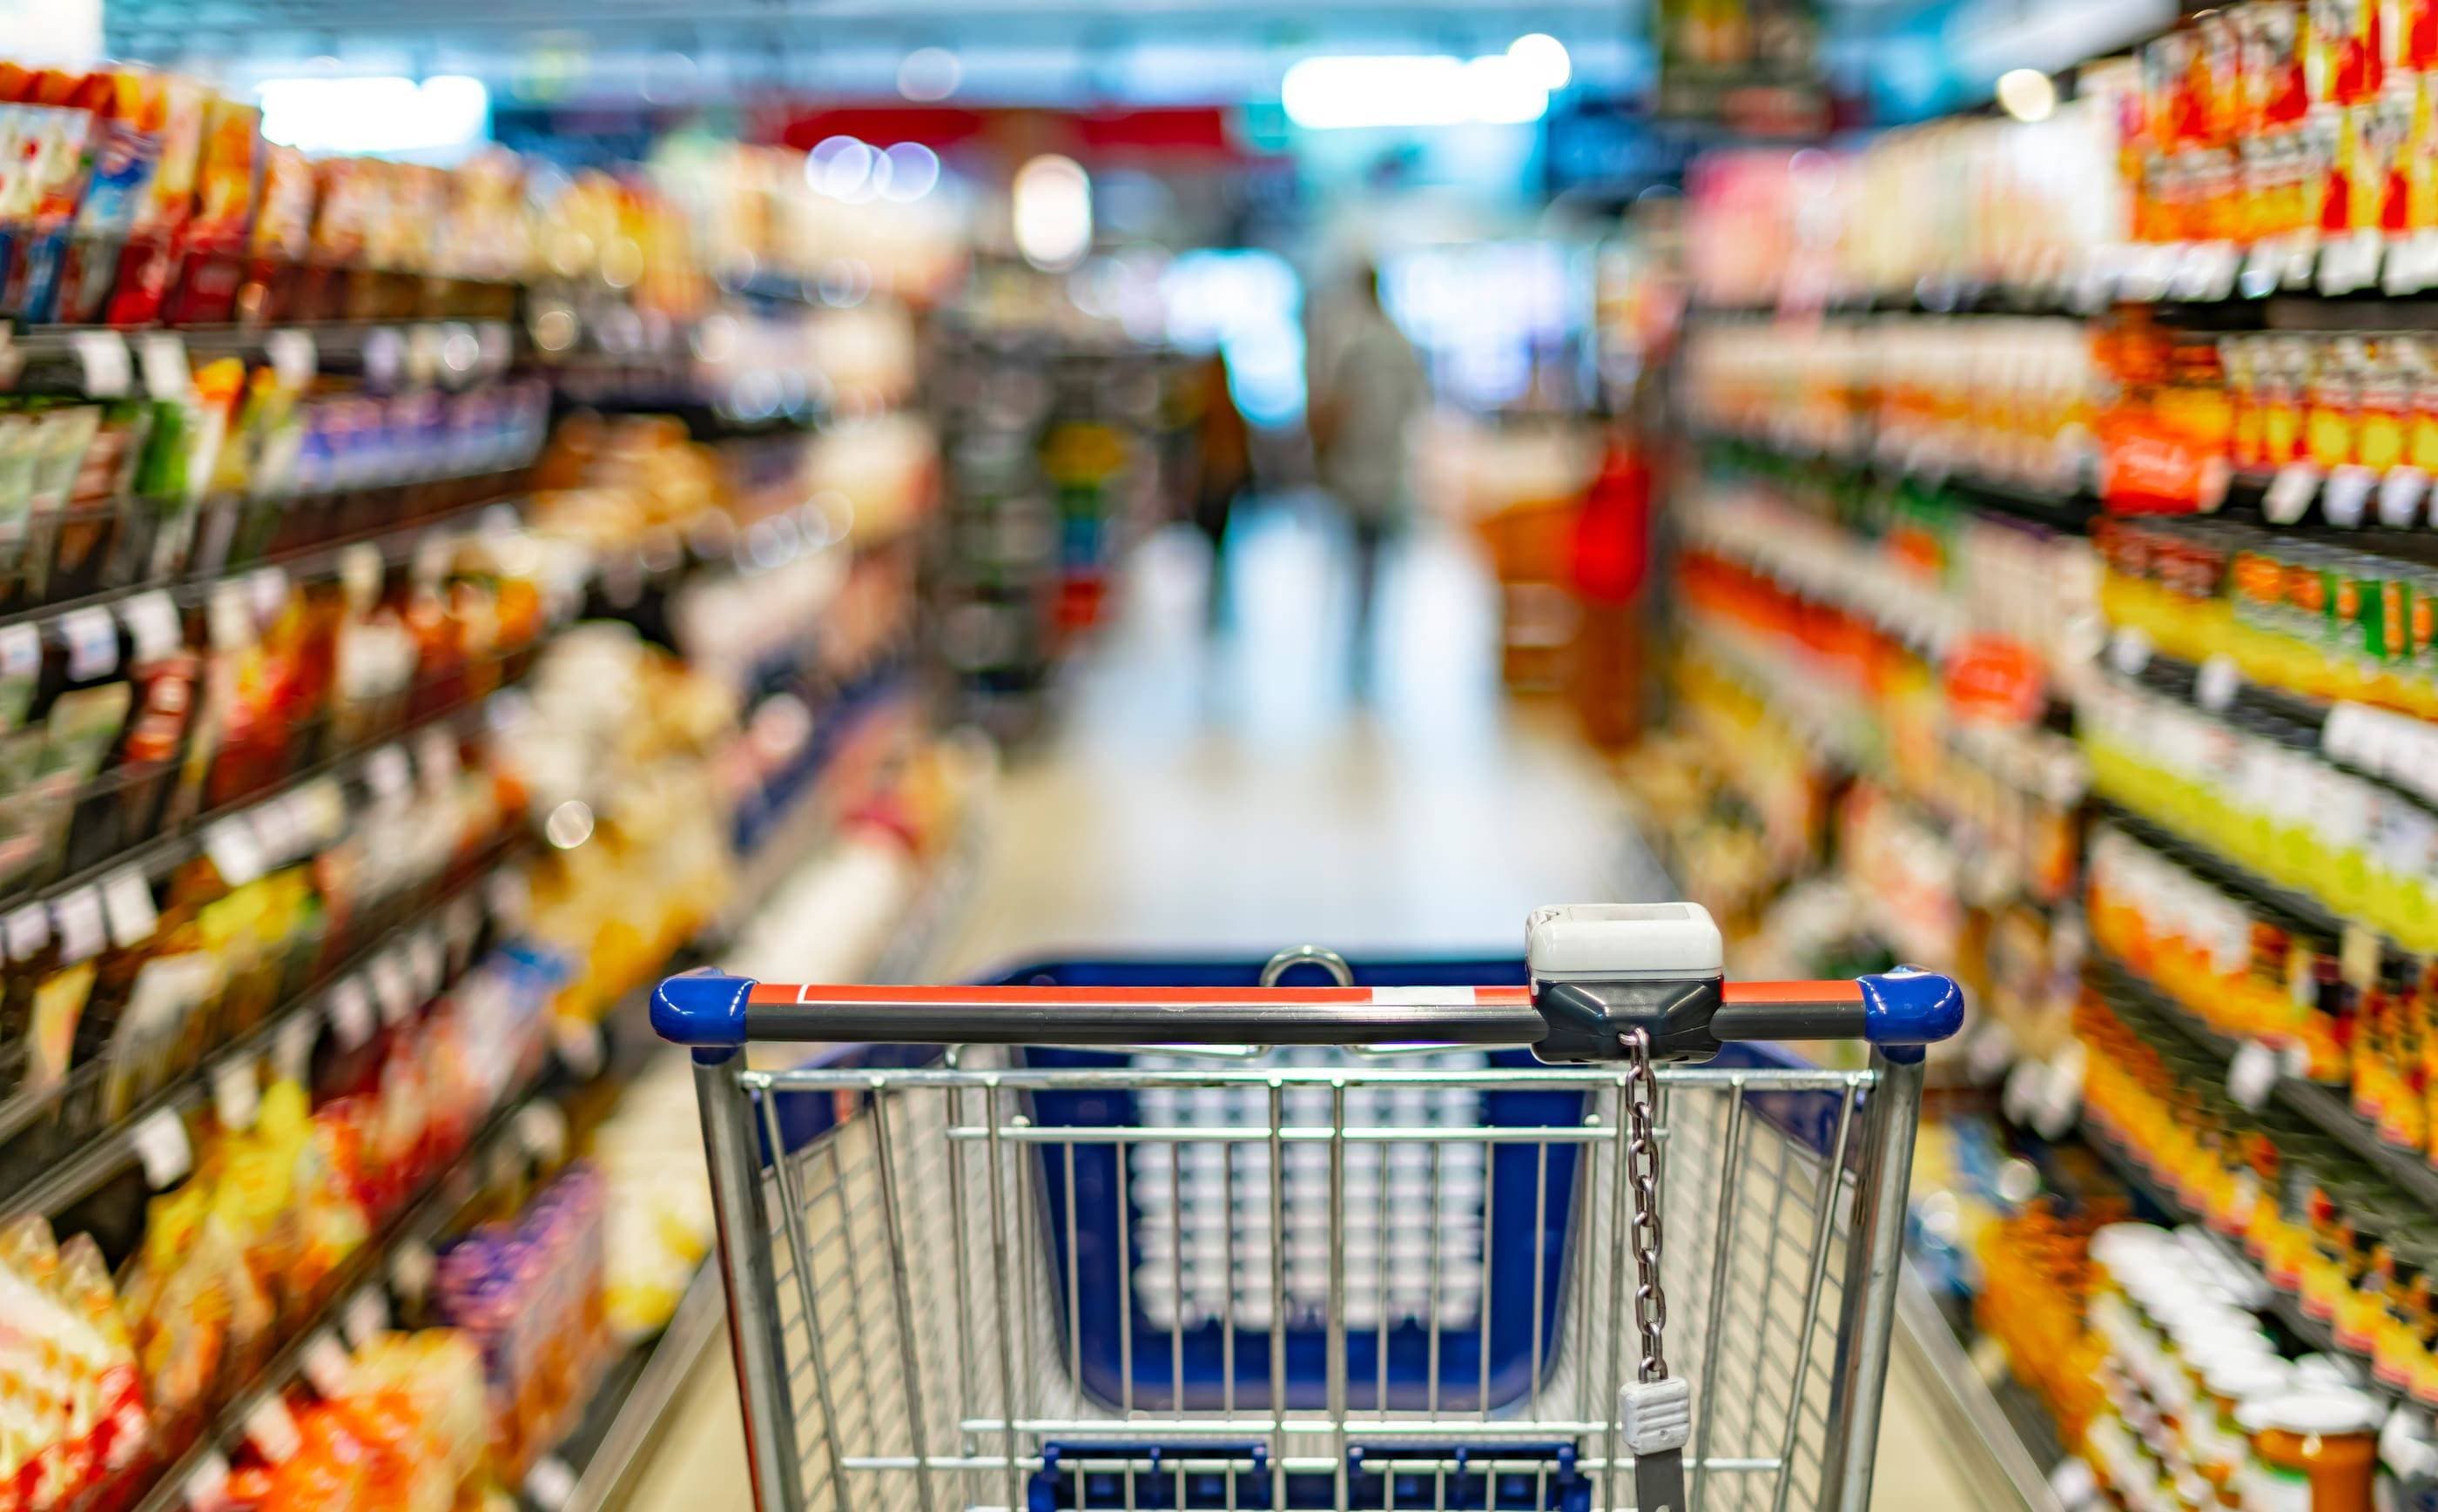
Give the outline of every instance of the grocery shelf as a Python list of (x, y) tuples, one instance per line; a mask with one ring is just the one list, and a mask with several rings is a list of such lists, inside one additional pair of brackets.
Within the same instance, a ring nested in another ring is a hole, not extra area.
[(2026, 1512), (2066, 1512), (2050, 1486), (2048, 1470), (2063, 1457), (2053, 1424), (2028, 1392), (2007, 1376), (1993, 1383), (1977, 1368), (1929, 1289), (1908, 1261), (1899, 1278), (1895, 1328), (1899, 1363), (1931, 1389), (1923, 1394), (1946, 1430), (1947, 1447), (1971, 1452), (1950, 1455), (1950, 1463), (1965, 1475), (1975, 1496), (1974, 1505), (1988, 1508), (2020, 1507)]
[(472, 730), (486, 717), (491, 698), (517, 689), (530, 670), (532, 656), (551, 638), (547, 633), (533, 644), (501, 659), (523, 659), (525, 665), (492, 688), (462, 696), (451, 703), (318, 760), (262, 789), (203, 811), (149, 838), (45, 883), (0, 895), (0, 912), (58, 899), (133, 868), (153, 878), (207, 851), (207, 836), (224, 823), (255, 816), (327, 780), (373, 782), (375, 764), (389, 765), (385, 752), (393, 750), (403, 760), (408, 745), (430, 732), (454, 728)]
[(417, 316), (399, 319), (143, 327), (95, 325), (36, 325), (0, 333), (0, 389), (115, 397), (135, 386), (133, 356), (149, 343), (172, 343), (186, 355), (208, 360), (232, 357), (303, 371), (360, 376), (377, 387), (388, 387), (402, 378), (426, 377), (452, 387), (504, 375), (514, 366), (523, 348), (516, 325), (503, 319), (467, 316)]
[[(2276, 1102), (2339, 1141), (2420, 1204), (2438, 1213), (2438, 1170), (2415, 1152), (2386, 1142), (2371, 1121), (2354, 1111), (2344, 1089), (2281, 1073), (2272, 1086)], [(2122, 997), (2180, 1030), (2199, 1045), (2232, 1059), (2243, 1043), (2214, 1029), (2186, 1008), (2142, 978), (2130, 967), (2099, 950), (2091, 957), (2090, 976), (2102, 994)]]
[(151, 1488), (134, 1505), (134, 1512), (173, 1512), (189, 1503), (191, 1485), (226, 1469), (224, 1450), (243, 1434), (248, 1417), (261, 1400), (304, 1378), (309, 1355), (335, 1337), (348, 1308), (365, 1288), (384, 1286), (389, 1258), (412, 1239), (430, 1245), (463, 1224), (489, 1191), (492, 1172), (504, 1163), (521, 1163), (525, 1156), (520, 1115), (544, 1096), (551, 1075), (548, 1067), (493, 1109), (456, 1160), (430, 1179), (403, 1207), (341, 1266), (324, 1302), (302, 1320), (278, 1351), (226, 1403), (194, 1443), (151, 1483)]
[[(2260, 902), (2321, 933), (2341, 938), (2349, 928), (2359, 928), (2316, 898), (2274, 883), (2228, 857), (2147, 817), (2111, 799), (2095, 796), (2092, 801), (2093, 814), (2224, 890)], [(2394, 954), (2404, 953), (2390, 941), (2385, 947)]]
[[(2210, 1230), (2206, 1220), (2194, 1212), (2155, 1180), (2138, 1158), (2086, 1120), (2083, 1126), (2087, 1143), (2129, 1187), (2177, 1223), (2191, 1225), (2210, 1234), (2224, 1254), (2259, 1279), (2261, 1291), (2281, 1324), (2312, 1351), (2336, 1359), (2362, 1363), (2358, 1357), (2338, 1344), (2329, 1326), (2306, 1315), (2296, 1297), (2275, 1287), (2252, 1258)], [(2364, 1365), (2359, 1372), (2370, 1389), (2394, 1402), (2409, 1406), (2415, 1405), (2409, 1392), (2377, 1380)]]
[(1915, 471), (1854, 456), (1801, 448), (1727, 431), (1702, 431), (1701, 438), (1715, 450), (1740, 449), (1767, 459), (1771, 465), (1817, 468), (1849, 482), (1888, 485), (1906, 483), (1941, 490), (1963, 505), (2067, 534), (2085, 535), (2103, 509), (2096, 495), (2084, 488), (2068, 492), (2046, 490), (2023, 483), (1952, 471)]
[[(485, 864), (469, 870), (458, 883), (433, 897), (426, 910), (380, 933), (238, 1039), (202, 1053), (194, 1066), (109, 1126), (88, 1137), (72, 1155), (44, 1167), (37, 1176), (11, 1191), (0, 1192), (0, 1208), (11, 1213), (55, 1214), (83, 1200), (136, 1159), (140, 1132), (165, 1116), (181, 1117), (208, 1104), (216, 1078), (225, 1067), (258, 1063), (305, 1026), (316, 1041), (329, 1021), (332, 990), (420, 933), (434, 928), (433, 919), (459, 899), (480, 897), (488, 912), (495, 884), (512, 870), (525, 845), (514, 835), (498, 846)], [(50, 1093), (17, 1092), (0, 1103), (0, 1142), (14, 1138), (38, 1117), (68, 1098), (93, 1068), (80, 1068), (79, 1075)]]
[(632, 1472), (657, 1442), (679, 1392), (706, 1353), (725, 1333), (725, 1300), (716, 1268), (708, 1263), (698, 1268), (665, 1329), (613, 1363), (578, 1426), (529, 1475), (521, 1503), (536, 1512), (598, 1512), (614, 1502)]

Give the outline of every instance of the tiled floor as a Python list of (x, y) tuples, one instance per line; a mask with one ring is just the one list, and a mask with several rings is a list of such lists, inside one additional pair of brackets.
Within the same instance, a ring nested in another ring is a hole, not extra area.
[[(1348, 594), (1330, 531), (1283, 510), (1253, 519), (1237, 542), (1238, 636), (1210, 643), (1201, 633), (1199, 544), (1163, 536), (1141, 552), (1120, 610), (1049, 747), (1011, 769), (968, 925), (936, 966), (944, 979), (979, 976), (994, 966), (1091, 950), (1259, 956), (1303, 941), (1369, 953), (1518, 952), (1525, 912), (1540, 903), (1606, 899), (1642, 884), (1613, 790), (1555, 710), (1514, 707), (1494, 687), (1490, 587), (1457, 536), (1419, 536), (1399, 554), (1384, 587), (1376, 688), (1368, 701), (1347, 694)], [(724, 1352), (700, 1370), (636, 1499), (652, 1512), (743, 1504), (742, 1451)], [(1878, 1510), (1900, 1512), (1971, 1504), (1940, 1463), (1926, 1412), (1901, 1396), (1892, 1401), (1882, 1449)]]

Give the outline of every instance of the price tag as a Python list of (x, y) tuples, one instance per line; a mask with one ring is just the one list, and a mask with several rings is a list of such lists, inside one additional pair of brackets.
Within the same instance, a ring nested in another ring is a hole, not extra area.
[(393, 327), (378, 327), (365, 334), (362, 351), (364, 376), (368, 386), (378, 390), (387, 390), (396, 387), (407, 360), (407, 343), (402, 335)]
[(2379, 478), (2367, 467), (2350, 465), (2336, 468), (2328, 476), (2322, 496), (2323, 510), (2330, 523), (2346, 529), (2357, 528), (2362, 523), (2371, 496)]
[(215, 1064), (211, 1077), (215, 1112), (222, 1128), (239, 1133), (253, 1128), (258, 1116), (260, 1092), (258, 1062), (251, 1055), (230, 1057)]
[(67, 674), (72, 682), (90, 682), (107, 677), (116, 669), (118, 655), (117, 630), (107, 608), (92, 607), (65, 613), (57, 621), (62, 640), (68, 652)]
[(578, 1019), (560, 1018), (554, 1021), (553, 1036), (560, 1063), (579, 1079), (589, 1080), (600, 1073), (605, 1058), (605, 1049), (601, 1028), (596, 1024)]
[(0, 629), (0, 681), (31, 678), (39, 674), (41, 665), (40, 631), (33, 624), (20, 624)]
[(289, 589), (287, 574), (278, 567), (262, 567), (248, 574), (245, 580), (247, 591), (256, 620), (267, 623), (272, 620), (287, 603)]
[(121, 606), (121, 617), (129, 632), (136, 663), (152, 662), (175, 654), (183, 645), (182, 626), (174, 606), (167, 593), (155, 590), (132, 597)]
[(400, 1239), (393, 1252), (390, 1268), (391, 1281), (399, 1297), (411, 1306), (419, 1304), (427, 1296), (436, 1272), (435, 1258), (430, 1246), (418, 1238), (409, 1236)]
[(2419, 469), (2407, 466), (2398, 466), (2390, 469), (2381, 480), (2378, 498), (2377, 514), (2381, 524), (2391, 528), (2409, 528), (2417, 521), (2428, 488), (2429, 477)]
[(256, 643), (256, 623), (248, 591), (241, 581), (222, 581), (213, 588), (206, 604), (206, 627), (211, 645), (216, 650), (226, 653), (242, 652)]
[(40, 904), (30, 904), (14, 910), (0, 924), (0, 938), (4, 938), (9, 960), (20, 962), (30, 959), (49, 943), (51, 933), (49, 910)]
[(2150, 659), (2152, 647), (2149, 637), (2138, 627), (2127, 625), (2119, 627), (2111, 636), (2109, 644), (2109, 659), (2111, 666), (2120, 675), (2129, 677), (2139, 676), (2146, 667)]
[(2078, 1456), (2067, 1455), (2049, 1475), (2050, 1490), (2065, 1512), (2074, 1512), (2092, 1503), (2098, 1494), (2098, 1479), (2089, 1464)]
[(122, 949), (131, 948), (152, 937), (159, 923), (150, 881), (140, 867), (127, 867), (107, 877), (100, 883), (102, 903), (113, 942)]
[(192, 1169), (192, 1150), (183, 1117), (176, 1108), (165, 1108), (133, 1128), (130, 1139), (149, 1185), (155, 1190), (165, 1189), (186, 1176)]
[(360, 1350), (389, 1327), (390, 1315), (387, 1298), (379, 1287), (369, 1285), (356, 1292), (346, 1305), (341, 1325), (351, 1345)]
[(2240, 1106), (2256, 1113), (2266, 1107), (2274, 1089), (2280, 1070), (2277, 1055), (2264, 1043), (2254, 1040), (2246, 1042), (2235, 1053), (2229, 1064), (2226, 1085), (2229, 1097)]
[(342, 1049), (351, 1051), (360, 1047), (371, 1039), (376, 1028), (371, 993), (361, 976), (351, 976), (336, 983), (331, 990), (327, 1001), (330, 1023)]
[(316, 1392), (326, 1398), (335, 1399), (344, 1394), (351, 1375), (351, 1363), (345, 1349), (337, 1337), (327, 1328), (317, 1330), (308, 1341), (300, 1356), (302, 1372)]
[(239, 816), (216, 822), (205, 830), (202, 842), (206, 856), (231, 888), (241, 888), (260, 877), (268, 869), (268, 859), (253, 827)]
[(555, 1164), (564, 1152), (567, 1134), (566, 1120), (556, 1104), (543, 1099), (525, 1104), (515, 1116), (514, 1126), (520, 1145), (538, 1163), (544, 1166)]
[(385, 950), (372, 959), (367, 971), (382, 1024), (392, 1027), (401, 1024), (418, 1004), (404, 959), (398, 950)]
[(407, 943), (407, 959), (417, 999), (429, 1002), (439, 994), (447, 980), (447, 954), (436, 927), (427, 925), (417, 930)]
[(153, 399), (171, 402), (183, 402), (193, 390), (189, 358), (184, 342), (175, 332), (150, 331), (138, 337), (137, 355), (146, 390)]
[(205, 1450), (193, 1471), (187, 1475), (182, 1488), (186, 1504), (193, 1512), (216, 1512), (229, 1504), (228, 1488), (230, 1467), (225, 1457), (217, 1450)]
[(274, 1465), (283, 1463), (293, 1456), (301, 1447), (301, 1437), (284, 1398), (274, 1390), (261, 1398), (246, 1414), (243, 1420), (245, 1436), (262, 1457)]
[(2341, 295), (2369, 287), (2378, 280), (2385, 241), (2382, 234), (2373, 229), (2329, 242), (2321, 249), (2317, 285), (2323, 295)]
[(253, 827), (268, 866), (284, 865), (306, 853), (305, 837), (299, 833), (294, 810), (285, 798), (264, 801), (245, 816)]
[(60, 941), (62, 964), (74, 964), (97, 954), (107, 941), (99, 894), (94, 888), (82, 888), (70, 892), (53, 901), (52, 914)]
[(2340, 961), (2344, 980), (2358, 990), (2365, 990), (2376, 984), (2383, 954), (2381, 938), (2375, 930), (2357, 923), (2348, 923), (2344, 928), (2341, 942)]
[(71, 333), (72, 344), (83, 372), (84, 391), (88, 397), (114, 398), (126, 396), (132, 385), (133, 371), (132, 357), (123, 333), (106, 329), (80, 329)]
[(561, 1512), (574, 1496), (577, 1479), (565, 1462), (556, 1454), (546, 1454), (536, 1462), (529, 1473), (524, 1487), (525, 1498), (542, 1512)]
[(2068, 1045), (2048, 1062), (2037, 1101), (2031, 1111), (2031, 1126), (2041, 1137), (2054, 1140), (2069, 1133), (2077, 1118), (2084, 1082), (2086, 1052), (2080, 1040)]
[(281, 328), (267, 333), (264, 342), (265, 353), (281, 385), (293, 390), (302, 390), (312, 382), (318, 372), (318, 350), (310, 332), (292, 328)]
[(291, 795), (288, 802), (301, 842), (309, 853), (317, 853), (336, 841), (346, 829), (347, 805), (344, 789), (336, 778), (325, 777), (313, 780)]
[(2223, 712), (2233, 702), (2241, 685), (2240, 672), (2232, 659), (2222, 654), (2210, 656), (2198, 671), (2196, 681), (2195, 697), (2200, 706), (2212, 712)]
[(412, 771), (405, 749), (395, 744), (388, 744), (371, 752), (366, 759), (364, 771), (366, 785), (378, 798), (393, 798), (406, 791), (412, 782)]
[(2321, 475), (2317, 468), (2306, 463), (2291, 463), (2281, 468), (2272, 479), (2263, 498), (2263, 512), (2273, 524), (2289, 525), (2299, 521), (2307, 512), (2319, 490)]
[(292, 1013), (281, 1025), (274, 1038), (273, 1053), (274, 1075), (280, 1081), (309, 1086), (312, 1051), (320, 1031), (321, 1018), (311, 1008), (305, 1008)]

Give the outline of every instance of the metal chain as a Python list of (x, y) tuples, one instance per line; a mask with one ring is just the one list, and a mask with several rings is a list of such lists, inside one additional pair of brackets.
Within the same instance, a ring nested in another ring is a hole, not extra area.
[(1634, 1311), (1642, 1346), (1638, 1380), (1647, 1382), (1665, 1379), (1669, 1373), (1661, 1343), (1668, 1314), (1661, 1275), (1662, 1226), (1659, 1189), (1659, 1155), (1655, 1134), (1656, 1082), (1652, 1070), (1648, 1031), (1636, 1027), (1622, 1037), (1627, 1059), (1630, 1088), (1626, 1109), (1628, 1125), (1624, 1155), (1629, 1179), (1633, 1250), (1637, 1275)]

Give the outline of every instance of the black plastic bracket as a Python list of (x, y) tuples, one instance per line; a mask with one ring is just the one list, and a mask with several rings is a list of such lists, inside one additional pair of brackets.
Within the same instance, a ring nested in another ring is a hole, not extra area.
[(1546, 1025), (1546, 1035), (1533, 1046), (1537, 1058), (1548, 1063), (1613, 1062), (1622, 1058), (1622, 1036), (1636, 1027), (1648, 1031), (1652, 1061), (1705, 1061), (1715, 1055), (1721, 1046), (1711, 1022), (1721, 1004), (1722, 978), (1710, 977), (1642, 982), (1548, 981), (1538, 985), (1534, 1000)]

